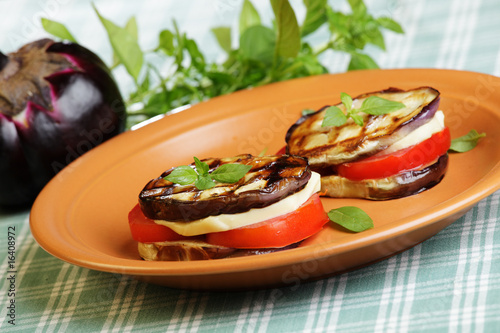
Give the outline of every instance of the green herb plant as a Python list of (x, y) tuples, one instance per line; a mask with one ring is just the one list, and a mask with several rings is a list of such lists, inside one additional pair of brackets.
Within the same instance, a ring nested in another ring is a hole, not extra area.
[(345, 124), (349, 118), (352, 118), (355, 123), (360, 126), (363, 126), (364, 122), (362, 117), (358, 114), (361, 112), (372, 115), (381, 115), (393, 112), (401, 109), (406, 106), (402, 103), (389, 100), (376, 96), (371, 96), (363, 100), (362, 104), (360, 108), (354, 109), (352, 106), (353, 101), (351, 96), (342, 92), (341, 95), (341, 101), (346, 110), (345, 114), (338, 106), (331, 106), (326, 109), (324, 118), (322, 122), (322, 127), (333, 126), (341, 126)]
[[(181, 31), (176, 21), (172, 22), (172, 29), (164, 29), (159, 32), (157, 46), (148, 51), (141, 50), (138, 39), (138, 28), (135, 18), (131, 17), (123, 27), (112, 22), (93, 7), (106, 32), (113, 51), (112, 69), (123, 65), (134, 82), (134, 89), (127, 98), (129, 125), (157, 115), (167, 113), (175, 108), (239, 90), (263, 85), (273, 82), (326, 73), (327, 69), (320, 60), (326, 51), (342, 52), (350, 57), (347, 70), (378, 68), (377, 63), (365, 52), (365, 47), (369, 44), (386, 51), (382, 30), (403, 33), (401, 26), (389, 17), (372, 17), (362, 0), (348, 0), (351, 9), (349, 13), (334, 10), (326, 0), (302, 0), (307, 12), (303, 21), (299, 22), (288, 0), (269, 0), (275, 17), (272, 24), (267, 26), (250, 0), (243, 0), (236, 32), (227, 26), (218, 26), (211, 29), (226, 59), (221, 62), (208, 61), (196, 42)], [(45, 30), (57, 38), (76, 42), (75, 38), (63, 24), (45, 18), (41, 21)], [(311, 43), (311, 36), (319, 30), (326, 32), (326, 38), (317, 45)], [(164, 72), (159, 70), (158, 62), (150, 58), (172, 65)], [(232, 44), (234, 33), (238, 38), (238, 46)]]
[(195, 168), (185, 165), (177, 167), (168, 175), (163, 179), (181, 185), (189, 185), (194, 183), (195, 187), (202, 191), (216, 186), (216, 182), (223, 183), (235, 183), (245, 176), (246, 173), (250, 170), (252, 166), (243, 164), (231, 163), (221, 165), (211, 172), (209, 172), (209, 165), (205, 162), (201, 161), (196, 157), (194, 157)]

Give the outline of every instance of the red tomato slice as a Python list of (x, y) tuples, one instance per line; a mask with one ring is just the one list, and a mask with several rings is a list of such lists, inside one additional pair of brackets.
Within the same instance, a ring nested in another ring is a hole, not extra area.
[(276, 155), (282, 155), (286, 154), (286, 146), (283, 146), (283, 147), (279, 149), (276, 153)]
[(406, 171), (418, 168), (429, 164), (447, 152), (451, 143), (451, 136), (447, 127), (440, 132), (433, 134), (430, 138), (410, 147), (385, 155), (375, 155), (359, 161), (339, 165), (337, 171), (340, 176), (353, 180), (375, 179), (387, 177)]
[[(207, 234), (205, 240), (206, 242), (211, 244), (236, 248), (260, 248), (281, 247), (295, 243), (311, 236), (319, 231), (330, 220), (325, 212), (318, 194), (315, 194), (296, 210), (287, 214), (245, 227), (227, 231)], [(157, 224), (152, 220), (144, 216), (139, 205), (136, 205), (129, 214), (129, 224), (132, 234), (134, 240), (145, 243), (180, 240), (185, 239), (199, 239), (203, 237), (196, 236), (190, 237), (183, 236), (176, 233), (167, 227)]]
[(206, 241), (211, 244), (235, 248), (274, 248), (283, 247), (297, 242), (307, 238), (318, 232), (329, 220), (328, 216), (325, 212), (318, 194), (315, 194), (296, 210), (278, 217), (248, 226), (227, 231), (207, 234)]
[(175, 241), (190, 238), (178, 234), (169, 228), (155, 223), (154, 221), (144, 216), (144, 215), (138, 203), (128, 214), (129, 225), (133, 239), (139, 242), (147, 243), (167, 241)]

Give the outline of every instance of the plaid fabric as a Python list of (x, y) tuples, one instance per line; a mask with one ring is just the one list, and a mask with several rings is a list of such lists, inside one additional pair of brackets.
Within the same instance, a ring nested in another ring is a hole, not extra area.
[[(0, 332), (51, 332), (55, 331), (80, 332), (142, 331), (163, 332), (387, 332), (500, 332), (500, 191), (480, 202), (464, 216), (434, 237), (411, 249), (389, 259), (367, 267), (334, 277), (287, 288), (241, 292), (200, 292), (176, 290), (138, 282), (120, 275), (94, 271), (67, 264), (49, 255), (37, 245), (30, 233), (28, 222), (29, 211), (14, 213), (0, 210)], [(392, 16), (405, 27), (406, 35), (387, 34), (387, 54), (373, 49), (372, 53), (383, 68), (420, 67), (454, 68), (500, 75), (500, 6), (497, 0), (394, 0), (388, 1), (366, 1), (372, 14)], [(170, 25), (170, 18), (175, 17), (181, 27), (197, 40), (203, 41), (200, 46), (215, 58), (218, 54), (207, 28), (232, 20), (239, 12), (240, 0), (216, 0), (209, 4), (189, 6), (187, 2), (144, 2), (99, 1), (95, 4), (104, 15), (116, 22), (124, 22), (132, 14), (137, 15), (143, 47), (155, 46), (157, 31)], [(36, 17), (43, 16), (66, 23), (79, 40), (106, 57), (111, 53), (89, 3), (66, 0), (17, 2), (0, 0), (0, 9), (2, 13), (0, 49), (7, 52), (30, 40), (44, 35), (36, 22)], [(332, 72), (344, 71), (346, 62), (343, 56), (335, 54), (326, 59)], [(15, 261), (11, 263), (8, 254), (8, 229), (15, 229)], [(267, 1), (254, 1), (264, 17), (271, 18), (270, 7)], [(15, 326), (8, 322), (12, 319), (11, 299), (15, 299)], [(118, 73), (122, 86), (128, 84), (125, 78)], [(13, 273), (15, 297), (10, 292)], [(301, 8), (301, 1), (292, 1), (294, 7)]]

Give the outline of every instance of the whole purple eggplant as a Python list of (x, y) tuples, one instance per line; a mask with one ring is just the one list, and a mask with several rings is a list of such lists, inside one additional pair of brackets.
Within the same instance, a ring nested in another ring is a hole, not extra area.
[(0, 52), (0, 206), (25, 206), (31, 204), (46, 183), (65, 166), (92, 148), (123, 131), (125, 127), (126, 113), (124, 102), (117, 86), (111, 75), (109, 70), (99, 57), (87, 49), (77, 44), (55, 42), (49, 39), (42, 39), (26, 45), (17, 51), (6, 55)]

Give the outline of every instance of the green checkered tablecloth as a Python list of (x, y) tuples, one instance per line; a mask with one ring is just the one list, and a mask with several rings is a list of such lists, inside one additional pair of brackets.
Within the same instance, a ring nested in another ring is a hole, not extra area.
[[(5, 332), (101, 332), (121, 331), (182, 332), (427, 332), (500, 332), (500, 192), (496, 192), (478, 203), (464, 216), (432, 238), (390, 259), (344, 274), (291, 288), (281, 288), (278, 297), (273, 289), (238, 292), (206, 292), (177, 290), (143, 283), (121, 275), (95, 271), (71, 265), (54, 258), (39, 247), (31, 235), (28, 222), (29, 211), (16, 212), (0, 211), (0, 331)], [(382, 68), (428, 67), (460, 69), (500, 75), (500, 2), (496, 0), (367, 0), (370, 11), (376, 15), (393, 16), (407, 31), (404, 35), (387, 34), (386, 41), (388, 52), (384, 53), (374, 49), (370, 51)], [(154, 47), (159, 29), (171, 26), (171, 18), (175, 17), (181, 28), (200, 41), (200, 47), (214, 59), (220, 55), (208, 27), (235, 22), (241, 4), (239, 0), (189, 1), (152, 1), (130, 2), (110, 0), (94, 2), (104, 15), (121, 24), (131, 15), (136, 15), (144, 48)], [(45, 1), (18, 1), (0, 0), (1, 21), (0, 49), (6, 53), (29, 41), (44, 36), (38, 20), (42, 16), (66, 23), (80, 41), (107, 59), (111, 59), (111, 50), (88, 1), (58, 0)], [(346, 58), (337, 54), (328, 54), (326, 60), (332, 72), (344, 71)], [(254, 1), (264, 19), (270, 20), (272, 16), (268, 0)], [(15, 260), (8, 259), (8, 231), (15, 231)], [(117, 79), (125, 90), (129, 83), (123, 73), (117, 72)], [(291, 1), (299, 16), (304, 14), (301, 1)], [(334, 6), (347, 6), (344, 1), (333, 1)]]

